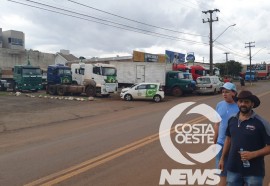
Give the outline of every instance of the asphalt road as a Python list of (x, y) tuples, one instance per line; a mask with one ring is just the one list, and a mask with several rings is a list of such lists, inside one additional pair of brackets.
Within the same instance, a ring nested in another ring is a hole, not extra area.
[[(98, 97), (97, 101), (87, 102), (48, 99), (42, 98), (31, 98), (23, 96), (18, 97), (12, 96), (0, 96), (1, 111), (0, 116), (0, 124), (1, 128), (0, 139), (0, 185), (8, 186), (23, 185), (88, 185), (158, 185), (162, 169), (214, 169), (214, 161), (191, 166), (179, 164), (168, 157), (163, 150), (159, 141), (158, 133), (161, 120), (168, 110), (179, 103), (192, 101), (198, 104), (205, 103), (215, 108), (216, 103), (221, 100), (221, 95), (191, 96), (176, 98), (167, 97), (164, 102), (156, 103), (149, 101), (139, 101), (125, 102), (116, 97), (102, 99)], [(270, 121), (269, 106), (270, 82), (260, 82), (244, 88), (250, 89), (260, 97), (262, 104), (256, 111)], [(207, 144), (187, 144), (180, 147), (184, 152), (196, 152), (207, 147)], [(266, 159), (266, 169), (265, 186), (270, 182), (270, 159), (269, 155)], [(187, 122), (200, 116), (193, 115), (179, 117), (178, 122)]]

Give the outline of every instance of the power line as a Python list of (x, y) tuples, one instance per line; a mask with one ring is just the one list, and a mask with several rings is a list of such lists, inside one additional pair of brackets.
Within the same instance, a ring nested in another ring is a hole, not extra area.
[(110, 12), (95, 8), (91, 6), (77, 2), (76, 2), (72, 0), (68, 0), (68, 1), (73, 3), (76, 4), (92, 9), (103, 13), (107, 14), (123, 19), (133, 22), (148, 26), (164, 30), (172, 32), (184, 34), (189, 35), (205, 37), (209, 37), (207, 36), (205, 36), (197, 34), (186, 33), (182, 32), (169, 29), (157, 26), (151, 24), (145, 23), (132, 19), (128, 18), (112, 13), (110, 13)]
[[(76, 18), (93, 22), (113, 27), (118, 28), (125, 30), (131, 31), (143, 34), (150, 35), (167, 39), (182, 41), (195, 44), (209, 45), (206, 43), (204, 43), (186, 39), (181, 38), (164, 34), (159, 33), (147, 30), (141, 29), (134, 27), (111, 21), (110, 21), (92, 16), (87, 15), (72, 11), (57, 7), (29, 0), (24, 0), (35, 4), (36, 4), (59, 10), (70, 13), (80, 15), (78, 16), (83, 16), (98, 20), (103, 22), (93, 21), (95, 20), (90, 20), (85, 18), (72, 15), (64, 13), (57, 11), (44, 8), (36, 6), (23, 3), (12, 0), (7, 0), (14, 3), (17, 3), (23, 5), (48, 11), (64, 15)], [(130, 29), (128, 29), (124, 27), (128, 27)], [(140, 31), (135, 31), (135, 30), (139, 30)], [(102, 23), (104, 22), (108, 22), (106, 23)], [(112, 24), (116, 24), (114, 25), (110, 25)], [(108, 23), (109, 23), (111, 24), (107, 24)], [(117, 25), (119, 26), (114, 26)]]
[[(214, 45), (214, 47), (223, 51), (225, 51), (230, 50), (232, 54), (234, 54), (240, 57), (247, 58), (245, 54), (234, 50), (228, 47), (217, 41), (214, 42), (217, 43), (222, 46), (218, 46)], [(222, 48), (219, 47), (223, 47), (227, 49), (226, 50)]]

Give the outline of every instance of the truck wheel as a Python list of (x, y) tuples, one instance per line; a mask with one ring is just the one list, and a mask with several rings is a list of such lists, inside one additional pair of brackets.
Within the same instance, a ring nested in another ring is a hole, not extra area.
[(57, 94), (60, 96), (64, 96), (66, 93), (64, 87), (60, 86), (57, 88)]
[(178, 97), (183, 95), (183, 91), (179, 88), (181, 87), (174, 87), (172, 91), (172, 95)]
[(56, 87), (54, 86), (48, 86), (48, 93), (51, 95), (56, 95)]
[(131, 95), (130, 94), (126, 94), (124, 97), (125, 100), (127, 101), (131, 101), (133, 99)]
[(46, 90), (46, 94), (49, 94), (48, 87), (49, 89), (49, 85), (46, 85), (45, 90)]
[(95, 87), (91, 86), (87, 87), (86, 91), (86, 95), (89, 97), (93, 97), (97, 94), (96, 93)]
[(105, 94), (107, 95), (102, 95), (102, 97), (107, 98), (111, 95), (109, 94)]
[(161, 96), (157, 95), (156, 94), (153, 98), (153, 100), (157, 103), (161, 101)]
[(18, 88), (17, 83), (14, 83), (13, 86), (13, 92), (17, 92), (18, 90)]

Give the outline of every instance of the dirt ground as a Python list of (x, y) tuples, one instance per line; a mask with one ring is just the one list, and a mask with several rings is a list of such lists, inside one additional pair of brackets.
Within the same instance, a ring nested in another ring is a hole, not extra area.
[[(146, 101), (136, 101), (128, 102), (124, 101), (120, 98), (119, 94), (115, 94), (107, 98), (100, 97), (96, 97), (93, 101), (89, 101), (86, 96), (74, 97), (77, 98), (84, 99), (84, 101), (80, 101), (60, 99), (53, 99), (58, 96), (50, 96), (46, 95), (45, 91), (40, 91), (36, 93), (23, 93), (19, 96), (15, 96), (13, 92), (0, 92), (0, 133), (6, 132), (10, 132), (16, 130), (27, 128), (53, 124), (61, 121), (65, 121), (75, 119), (86, 117), (91, 117), (97, 115), (104, 114), (121, 110), (132, 108), (139, 106), (143, 106), (149, 104), (157, 104), (150, 100)], [(176, 99), (175, 97), (169, 96), (165, 96), (165, 101)], [(242, 90), (238, 82), (236, 82), (238, 90)], [(190, 97), (195, 95), (184, 95)]]
[[(15, 96), (13, 92), (0, 92), (0, 132), (10, 132), (16, 130), (27, 128), (34, 127), (51, 124), (61, 121), (76, 119), (85, 117), (89, 117), (101, 114), (105, 114), (110, 112), (114, 112), (119, 110), (123, 110), (131, 108), (148, 104), (157, 104), (152, 101), (141, 101), (127, 102), (122, 100), (119, 95), (113, 95), (107, 98), (100, 97), (96, 97), (93, 101), (89, 101), (88, 97), (82, 96), (78, 97), (74, 97), (74, 99), (79, 98), (85, 101), (69, 100), (65, 100), (62, 96), (59, 100), (59, 96), (48, 96), (42, 91), (35, 93), (23, 93), (19, 96)], [(164, 101), (174, 98), (169, 96)], [(69, 98), (68, 96), (64, 98)]]

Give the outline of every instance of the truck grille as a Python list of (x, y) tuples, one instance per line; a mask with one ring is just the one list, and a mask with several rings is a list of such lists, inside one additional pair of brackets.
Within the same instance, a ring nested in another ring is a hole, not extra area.
[(106, 90), (106, 91), (110, 93), (113, 92), (117, 91), (117, 83), (107, 83), (105, 84)]

